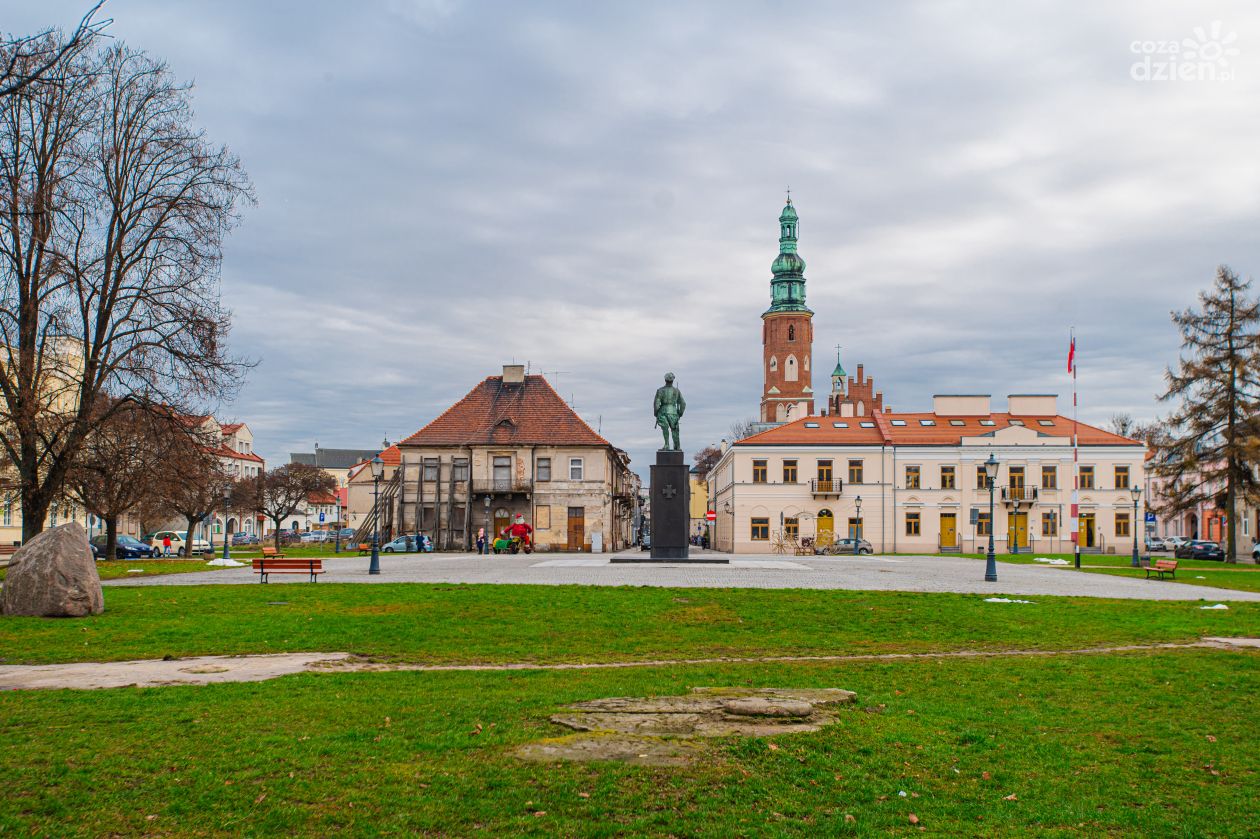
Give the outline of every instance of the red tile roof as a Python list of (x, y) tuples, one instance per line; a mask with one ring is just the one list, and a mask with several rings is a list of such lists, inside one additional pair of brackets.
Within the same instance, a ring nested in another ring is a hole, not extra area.
[(308, 503), (322, 505), (333, 505), (339, 502), (336, 495), (329, 493), (310, 493), (307, 497)]
[[(844, 445), (959, 446), (963, 437), (979, 437), (1019, 424), (1044, 436), (1071, 438), (1073, 428), (1072, 419), (1061, 416), (1016, 416), (1006, 413), (997, 413), (981, 416), (943, 416), (932, 413), (891, 413), (875, 411), (870, 415), (858, 417), (810, 416), (759, 433), (739, 441), (734, 445), (802, 445), (821, 444)], [(1082, 423), (1077, 423), (1078, 443), (1083, 446), (1143, 446), (1142, 442), (1128, 438)], [(982, 425), (981, 420), (992, 421), (993, 425)], [(924, 425), (920, 420), (933, 421), (932, 425)], [(848, 425), (842, 428), (834, 427), (840, 422)], [(872, 427), (862, 427), (863, 421)], [(816, 424), (818, 428), (806, 427)]]
[[(387, 467), (391, 466), (396, 467), (402, 463), (401, 452), (396, 443), (379, 453), (383, 463)], [(348, 478), (354, 478), (371, 460), (364, 460), (351, 466), (348, 471)]]
[(241, 422), (235, 423), (221, 424), (221, 430), (226, 436), (234, 433), (245, 425)]
[(263, 463), (264, 459), (253, 453), (244, 453), (235, 451), (224, 443), (217, 451), (218, 455), (235, 459), (259, 463)]
[(488, 444), (517, 445), (523, 444), (609, 446), (609, 442), (590, 428), (541, 375), (530, 375), (521, 383), (504, 383), (501, 376), (489, 376), (464, 397), (419, 431), (402, 441), (402, 445), (417, 446), (481, 445)]

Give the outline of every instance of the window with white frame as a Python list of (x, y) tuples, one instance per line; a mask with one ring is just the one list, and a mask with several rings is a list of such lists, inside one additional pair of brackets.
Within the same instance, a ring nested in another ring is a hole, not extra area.
[(584, 480), (584, 463), (582, 458), (578, 457), (572, 457), (569, 462), (569, 476), (570, 480)]

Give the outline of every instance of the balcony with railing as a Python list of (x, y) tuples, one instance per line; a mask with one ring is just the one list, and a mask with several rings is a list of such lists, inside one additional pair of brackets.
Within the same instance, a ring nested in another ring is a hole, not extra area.
[(486, 478), (474, 478), (472, 482), (472, 490), (474, 494), (487, 495), (529, 493), (534, 490), (533, 481), (527, 478)]
[(1023, 486), (1013, 487), (1007, 486), (1000, 489), (1001, 498), (1002, 504), (1011, 504), (1017, 502), (1024, 504), (1031, 504), (1037, 501), (1038, 497), (1038, 487), (1034, 486)]
[(816, 479), (810, 481), (811, 490), (811, 494), (816, 497), (838, 496), (842, 494), (842, 481), (838, 480), (820, 480)]

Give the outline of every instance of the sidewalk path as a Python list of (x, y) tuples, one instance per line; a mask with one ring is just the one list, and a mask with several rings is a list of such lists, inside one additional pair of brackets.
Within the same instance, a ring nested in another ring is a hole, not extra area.
[(0, 665), (0, 690), (65, 689), (89, 689), (202, 685), (214, 683), (260, 681), (301, 672), (328, 673), (407, 671), (431, 672), (580, 670), (724, 664), (868, 661), (1026, 656), (1088, 655), (1201, 648), (1232, 649), (1260, 649), (1260, 639), (1212, 637), (1195, 642), (1130, 645), (1060, 650), (960, 650), (944, 652), (793, 656), (727, 657), (668, 660), (643, 660), (612, 662), (543, 663), (538, 662), (447, 664), (378, 663), (342, 652), (230, 656), (205, 656), (196, 658), (110, 662), (87, 662), (44, 665)]
[[(696, 587), (701, 588), (791, 588), (868, 590), (1035, 596), (1073, 596), (1152, 600), (1260, 601), (1260, 592), (1240, 591), (1129, 576), (1089, 573), (1039, 565), (999, 564), (997, 584), (983, 582), (984, 560), (947, 556), (790, 557), (771, 555), (732, 555), (730, 564), (611, 564), (607, 555), (548, 554), (481, 556), (474, 554), (382, 554), (380, 575), (369, 577), (367, 557), (325, 558), (321, 583), (440, 583)], [(259, 584), (250, 567), (105, 581), (106, 586), (173, 586), (215, 584)], [(309, 584), (304, 575), (275, 575), (269, 585)], [(995, 605), (995, 608), (1030, 608), (1024, 605)]]

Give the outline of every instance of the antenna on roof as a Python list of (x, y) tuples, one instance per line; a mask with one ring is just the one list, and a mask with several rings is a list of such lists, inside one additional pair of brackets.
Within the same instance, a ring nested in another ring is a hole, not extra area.
[(602, 434), (602, 414), (597, 416), (597, 434)]
[[(554, 370), (552, 371), (544, 371), (544, 375), (549, 375), (552, 377), (558, 378), (560, 374), (568, 375), (572, 373), (570, 371)], [(553, 386), (555, 386), (556, 382), (553, 382)]]

